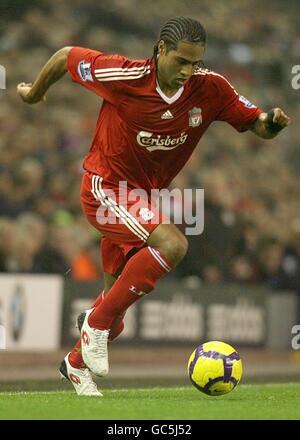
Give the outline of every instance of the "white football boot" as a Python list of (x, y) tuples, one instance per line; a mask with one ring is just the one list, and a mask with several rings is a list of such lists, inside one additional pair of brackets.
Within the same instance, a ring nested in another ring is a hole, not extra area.
[(90, 371), (86, 368), (76, 368), (72, 367), (70, 363), (68, 358), (70, 353), (68, 353), (62, 362), (59, 369), (60, 374), (62, 379), (66, 379), (70, 381), (74, 387), (77, 394), (81, 396), (92, 396), (103, 397), (102, 393), (97, 389), (97, 385), (93, 380)]
[(81, 344), (82, 356), (85, 363), (90, 370), (96, 375), (102, 377), (107, 375), (109, 370), (108, 357), (108, 352), (107, 348), (108, 344), (109, 330), (102, 330), (91, 328), (88, 322), (88, 318), (91, 313), (94, 309), (90, 309), (86, 311), (86, 315), (81, 329)]

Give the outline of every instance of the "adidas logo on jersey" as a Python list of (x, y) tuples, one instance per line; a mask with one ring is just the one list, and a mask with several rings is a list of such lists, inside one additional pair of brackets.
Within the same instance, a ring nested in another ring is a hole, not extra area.
[(173, 117), (172, 113), (168, 110), (161, 116), (161, 119), (172, 119)]

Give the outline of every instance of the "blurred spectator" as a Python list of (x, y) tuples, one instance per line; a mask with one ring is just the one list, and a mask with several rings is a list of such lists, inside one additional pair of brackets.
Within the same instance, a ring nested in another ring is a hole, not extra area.
[(244, 283), (253, 283), (258, 281), (258, 277), (255, 266), (254, 262), (250, 260), (250, 258), (244, 255), (239, 255), (232, 258), (231, 261), (230, 274), (230, 278), (233, 282)]
[(208, 265), (203, 268), (202, 273), (202, 278), (203, 282), (211, 284), (221, 284), (224, 280), (223, 275), (220, 269), (216, 266), (210, 265)]
[(280, 270), (284, 252), (284, 247), (275, 239), (269, 239), (261, 244), (261, 248), (258, 253), (258, 259), (260, 270), (261, 279), (269, 284), (272, 288), (277, 289), (285, 289), (284, 283), (280, 273)]
[(73, 262), (71, 276), (72, 274), (72, 278), (79, 280), (94, 280), (101, 279), (102, 277), (100, 262), (100, 257), (99, 252), (100, 248), (98, 240), (97, 242), (90, 242), (87, 247), (80, 252), (77, 256)]
[(15, 224), (12, 220), (2, 217), (0, 220), (0, 272), (7, 272), (13, 270), (10, 259), (13, 254), (15, 246), (16, 229)]

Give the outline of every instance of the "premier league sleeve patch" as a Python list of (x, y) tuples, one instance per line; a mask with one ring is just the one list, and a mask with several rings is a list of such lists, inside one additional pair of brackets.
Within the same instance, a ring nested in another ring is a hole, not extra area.
[(241, 95), (239, 95), (239, 101), (243, 103), (246, 108), (255, 108), (257, 107), (248, 100), (248, 99)]
[(79, 62), (78, 67), (78, 73), (80, 77), (83, 81), (92, 81), (93, 83), (93, 79), (91, 71), (91, 63), (87, 63), (83, 60)]

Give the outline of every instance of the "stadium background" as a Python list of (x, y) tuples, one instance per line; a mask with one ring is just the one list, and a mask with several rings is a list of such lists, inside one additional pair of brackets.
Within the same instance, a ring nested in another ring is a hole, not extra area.
[[(7, 90), (1, 90), (0, 121), (0, 279), (18, 280), (26, 274), (59, 274), (65, 282), (95, 282), (102, 279), (98, 237), (82, 216), (79, 198), (82, 159), (89, 147), (99, 107), (99, 99), (71, 82), (67, 75), (48, 94), (46, 103), (31, 107), (22, 104), (16, 93), (16, 83), (33, 81), (40, 68), (55, 51), (66, 45), (79, 45), (110, 52), (118, 52), (133, 58), (150, 57), (160, 26), (172, 15), (188, 15), (200, 20), (208, 31), (208, 40), (205, 62), (206, 66), (226, 76), (243, 95), (266, 110), (279, 105), (293, 120), (293, 125), (273, 141), (264, 141), (249, 133), (241, 135), (225, 124), (213, 124), (185, 169), (173, 182), (173, 188), (205, 188), (205, 233), (198, 237), (191, 237), (189, 254), (170, 277), (170, 281), (199, 292), (198, 301), (201, 305), (201, 292), (208, 288), (221, 294), (231, 282), (241, 297), (249, 291), (256, 295), (261, 286), (272, 296), (292, 295), (291, 310), (295, 311), (294, 324), (300, 323), (297, 303), (300, 292), (300, 230), (299, 207), (300, 186), (299, 121), (299, 91), (292, 89), (291, 67), (300, 63), (300, 43), (297, 26), (298, 2), (274, 0), (260, 1), (156, 1), (114, 0), (11, 1), (2, 0), (0, 8), (0, 43), (1, 63), (7, 72)], [(117, 343), (111, 348), (112, 364), (118, 365), (111, 377), (131, 379), (147, 376), (179, 380), (194, 342), (192, 338), (184, 344), (143, 344)], [(56, 373), (55, 368), (63, 353), (62, 349), (40, 353), (17, 350), (1, 351), (0, 370), (4, 389), (11, 386), (10, 381), (20, 379), (53, 379)], [(290, 349), (286, 335), (284, 341), (268, 346), (263, 344), (258, 348), (239, 345), (248, 366), (249, 378), (272, 371), (280, 376), (299, 374), (298, 353)], [(5, 291), (2, 286), (0, 309), (0, 325), (5, 301)], [(44, 290), (41, 294), (49, 303), (49, 294)], [(289, 313), (282, 308), (282, 320)]]

